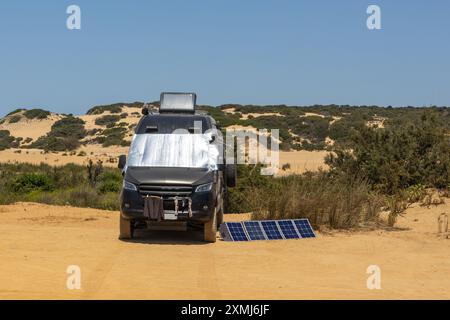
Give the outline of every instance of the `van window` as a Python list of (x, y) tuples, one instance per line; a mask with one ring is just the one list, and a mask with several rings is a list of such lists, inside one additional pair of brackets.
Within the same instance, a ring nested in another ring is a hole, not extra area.
[(203, 133), (211, 128), (211, 125), (207, 118), (203, 116), (199, 116), (191, 115), (193, 116), (173, 115), (152, 115), (145, 117), (136, 131), (136, 134), (169, 134), (173, 132), (178, 129), (183, 129), (187, 131), (191, 131), (194, 127), (196, 121), (201, 123), (202, 134)]

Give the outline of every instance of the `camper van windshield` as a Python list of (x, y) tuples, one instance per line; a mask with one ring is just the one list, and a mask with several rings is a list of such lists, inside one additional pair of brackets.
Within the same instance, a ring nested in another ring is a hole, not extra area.
[(204, 134), (136, 134), (133, 139), (130, 148), (127, 166), (130, 167), (176, 167), (205, 168), (216, 171), (219, 157), (219, 149), (217, 145), (210, 142), (210, 137)]

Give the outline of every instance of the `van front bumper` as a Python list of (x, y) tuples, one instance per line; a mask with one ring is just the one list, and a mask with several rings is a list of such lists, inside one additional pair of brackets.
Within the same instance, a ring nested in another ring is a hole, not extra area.
[[(208, 192), (192, 193), (190, 197), (192, 202), (191, 205), (191, 217), (189, 214), (189, 210), (186, 208), (179, 208), (177, 212), (174, 210), (174, 206), (171, 202), (172, 200), (163, 196), (164, 202), (164, 214), (176, 215), (178, 221), (207, 222), (210, 220), (214, 207), (215, 202), (214, 191)], [(144, 199), (138, 191), (122, 190), (120, 198), (121, 206), (121, 213), (122, 217), (128, 220), (149, 220), (144, 215)]]

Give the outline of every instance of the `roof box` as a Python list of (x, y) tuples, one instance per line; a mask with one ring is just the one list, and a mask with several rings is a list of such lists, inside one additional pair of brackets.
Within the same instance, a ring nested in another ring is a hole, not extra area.
[(195, 113), (196, 99), (196, 93), (184, 93), (166, 92), (162, 92), (160, 98), (160, 113), (176, 112), (177, 113)]

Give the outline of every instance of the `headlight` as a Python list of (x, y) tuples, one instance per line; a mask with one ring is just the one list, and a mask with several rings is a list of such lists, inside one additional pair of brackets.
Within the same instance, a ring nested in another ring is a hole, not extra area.
[(123, 183), (123, 189), (126, 190), (133, 191), (137, 191), (137, 188), (135, 184), (134, 186), (134, 184), (124, 180)]
[(196, 192), (207, 192), (211, 190), (212, 188), (213, 183), (207, 183), (209, 184), (204, 184), (197, 187), (195, 191)]

